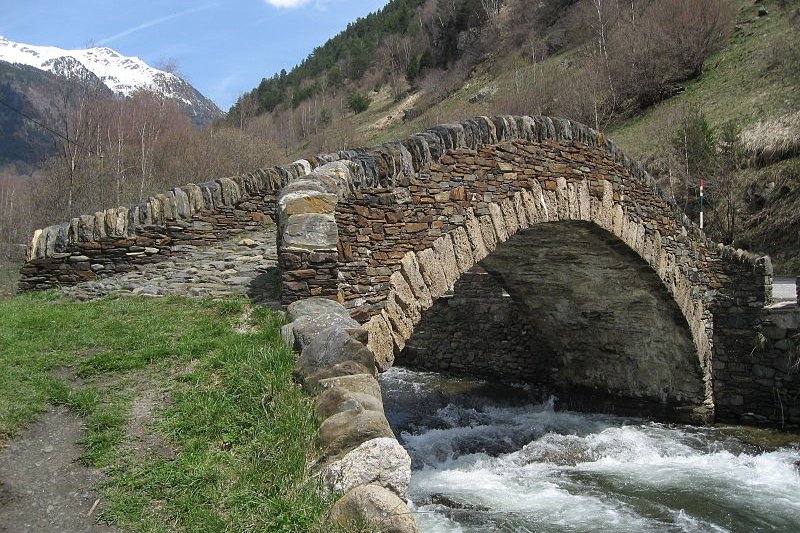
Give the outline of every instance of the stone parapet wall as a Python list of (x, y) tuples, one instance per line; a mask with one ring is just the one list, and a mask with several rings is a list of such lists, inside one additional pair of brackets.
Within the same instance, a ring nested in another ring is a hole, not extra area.
[(20, 290), (40, 290), (87, 280), (96, 277), (131, 271), (137, 265), (163, 261), (171, 255), (173, 246), (183, 244), (202, 246), (228, 238), (232, 231), (252, 230), (274, 221), (277, 191), (290, 181), (308, 172), (310, 163), (302, 161), (285, 168), (263, 169), (240, 176), (178, 187), (164, 194), (156, 195), (139, 204), (111, 209), (74, 218), (68, 222), (36, 231), (28, 250), (27, 259), (21, 270)]
[[(723, 420), (737, 420), (749, 423), (772, 425), (787, 428), (800, 426), (800, 310), (795, 305), (763, 310), (757, 313), (750, 311), (739, 312), (735, 307), (714, 316), (717, 323), (727, 322), (726, 331), (734, 330), (737, 335), (731, 335), (735, 344), (728, 338), (720, 339), (716, 346), (714, 359), (715, 395), (718, 417)], [(757, 321), (756, 327), (752, 327), (753, 321)]]

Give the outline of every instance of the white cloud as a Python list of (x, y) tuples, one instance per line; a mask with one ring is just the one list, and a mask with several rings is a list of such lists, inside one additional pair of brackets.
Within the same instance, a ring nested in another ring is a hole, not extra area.
[(310, 0), (264, 0), (269, 4), (281, 8), (292, 8), (299, 7), (307, 3)]

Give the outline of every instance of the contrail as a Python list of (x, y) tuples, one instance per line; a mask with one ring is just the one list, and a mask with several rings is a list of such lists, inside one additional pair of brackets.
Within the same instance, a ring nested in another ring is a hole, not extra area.
[(193, 8), (168, 15), (148, 21), (101, 40), (97, 44), (102, 45), (107, 44), (137, 32), (160, 24), (164, 22), (198, 12), (210, 9), (219, 5), (217, 4), (210, 4), (203, 6)]

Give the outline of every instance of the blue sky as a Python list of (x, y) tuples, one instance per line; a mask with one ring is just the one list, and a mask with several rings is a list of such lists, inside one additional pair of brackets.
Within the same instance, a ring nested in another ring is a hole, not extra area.
[(66, 48), (83, 48), (88, 45), (107, 46), (127, 55), (138, 56), (153, 66), (167, 58), (175, 61), (182, 76), (226, 111), (240, 94), (255, 87), (263, 77), (268, 77), (284, 68), (288, 70), (307, 56), (312, 49), (344, 29), (349, 22), (381, 8), (388, 0), (140, 0), (128, 1), (106, 0), (3, 0), (0, 12), (0, 35), (13, 41)]

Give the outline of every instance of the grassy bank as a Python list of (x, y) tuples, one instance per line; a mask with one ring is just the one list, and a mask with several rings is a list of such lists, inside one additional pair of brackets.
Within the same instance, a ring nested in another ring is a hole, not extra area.
[(135, 298), (102, 300), (83, 304), (60, 301), (55, 292), (0, 299), (0, 445), (51, 404), (65, 404), (87, 418), (85, 462), (106, 472), (103, 519), (131, 531), (273, 531), (277, 532), (336, 531), (326, 518), (332, 499), (321, 495), (318, 485), (308, 475), (308, 462), (313, 455), (316, 426), (308, 398), (292, 380), (293, 354), (281, 342), (279, 331), (284, 315), (264, 308), (251, 308), (243, 298), (209, 301)]

